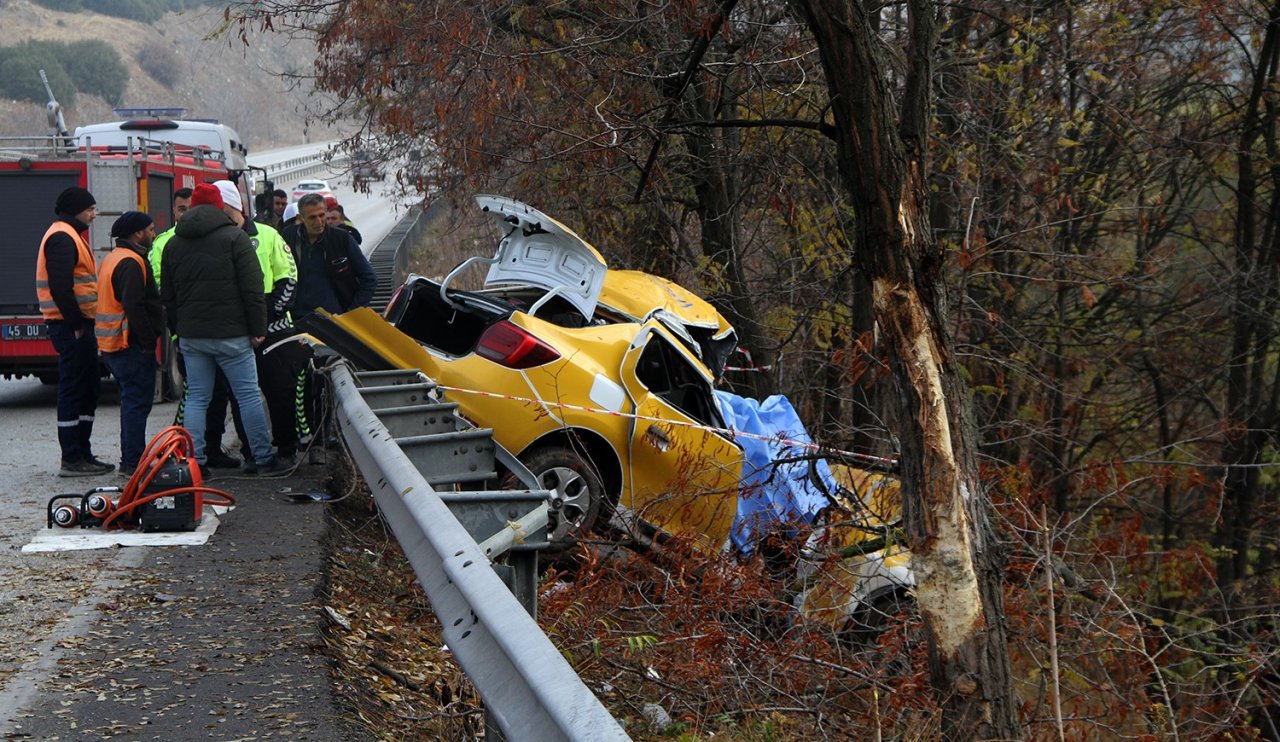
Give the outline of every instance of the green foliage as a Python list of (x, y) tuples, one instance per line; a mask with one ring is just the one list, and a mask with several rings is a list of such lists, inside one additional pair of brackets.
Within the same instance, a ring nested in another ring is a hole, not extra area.
[(63, 59), (63, 66), (82, 92), (99, 95), (110, 104), (115, 105), (120, 103), (129, 81), (129, 74), (117, 51), (101, 39), (74, 42), (66, 45), (67, 52)]
[(39, 70), (44, 69), (55, 97), (63, 106), (74, 106), (78, 91), (100, 96), (113, 106), (121, 101), (130, 77), (118, 53), (105, 42), (96, 40), (67, 43), (29, 40), (13, 47), (0, 47), (0, 96), (42, 103), (47, 102), (47, 94), (39, 78)]
[(0, 95), (11, 98), (42, 103), (47, 101), (47, 94), (39, 76), (39, 70), (44, 68), (52, 91), (62, 105), (67, 106), (74, 105), (77, 91), (76, 85), (61, 63), (56, 45), (43, 42), (28, 41), (14, 47), (0, 48)]

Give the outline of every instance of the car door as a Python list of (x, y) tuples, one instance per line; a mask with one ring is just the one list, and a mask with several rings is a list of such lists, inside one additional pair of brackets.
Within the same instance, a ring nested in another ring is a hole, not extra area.
[(645, 523), (693, 541), (702, 550), (716, 552), (723, 547), (736, 513), (743, 458), (741, 449), (730, 439), (711, 394), (711, 378), (705, 367), (658, 323), (651, 320), (642, 327), (624, 357), (618, 376), (636, 406), (629, 443), (630, 465), (626, 473), (630, 486), (621, 505)]

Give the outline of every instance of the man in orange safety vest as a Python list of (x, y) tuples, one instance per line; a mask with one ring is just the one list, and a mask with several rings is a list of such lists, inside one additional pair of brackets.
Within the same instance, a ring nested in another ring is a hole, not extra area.
[(115, 468), (93, 456), (90, 441), (100, 388), (100, 374), (94, 328), (97, 298), (96, 261), (84, 235), (97, 214), (96, 201), (90, 192), (81, 187), (69, 187), (60, 194), (55, 204), (56, 219), (46, 232), (39, 247), (36, 272), (36, 294), (50, 339), (58, 355), (57, 428), (61, 453), (60, 476), (90, 476), (103, 474)]
[(146, 445), (146, 423), (152, 407), (157, 367), (157, 342), (165, 325), (158, 291), (147, 256), (156, 236), (154, 220), (144, 212), (127, 211), (113, 223), (111, 234), (117, 245), (103, 260), (98, 276), (98, 300), (95, 328), (98, 347), (120, 390), (121, 458), (119, 472), (125, 476), (132, 476)]

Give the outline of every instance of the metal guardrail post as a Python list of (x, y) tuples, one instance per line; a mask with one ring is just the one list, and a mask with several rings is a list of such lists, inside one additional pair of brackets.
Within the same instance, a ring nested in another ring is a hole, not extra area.
[[(584, 684), (539, 627), (517, 594), (534, 595), (533, 571), (525, 557), (517, 557), (511, 581), (515, 593), (491, 567), (486, 554), (400, 448), (362, 396), (358, 381), (345, 363), (335, 363), (329, 370), (342, 434), (385, 519), (396, 536), (436, 612), (446, 644), (483, 699), (488, 717), (509, 740), (629, 740), (624, 730)], [(386, 385), (386, 373), (370, 378)]]

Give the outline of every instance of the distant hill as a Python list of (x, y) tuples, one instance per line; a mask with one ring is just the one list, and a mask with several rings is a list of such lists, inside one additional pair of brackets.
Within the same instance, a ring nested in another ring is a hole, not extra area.
[[(329, 127), (319, 123), (316, 111), (308, 112), (309, 82), (303, 79), (293, 84), (279, 75), (305, 75), (314, 61), (314, 46), (279, 36), (254, 36), (246, 48), (234, 34), (211, 40), (206, 38), (222, 24), (221, 6), (167, 13), (157, 22), (147, 24), (87, 11), (69, 13), (56, 11), (27, 0), (0, 0), (0, 46), (12, 46), (28, 39), (68, 42), (102, 39), (119, 53), (131, 77), (119, 104), (126, 107), (171, 106), (188, 107), (191, 116), (218, 119), (236, 128), (252, 151), (334, 138), (337, 134)], [(0, 135), (41, 135), (47, 132), (44, 104), (0, 98)], [(63, 110), (68, 127), (114, 119), (110, 105), (99, 97), (80, 92), (74, 105)]]

